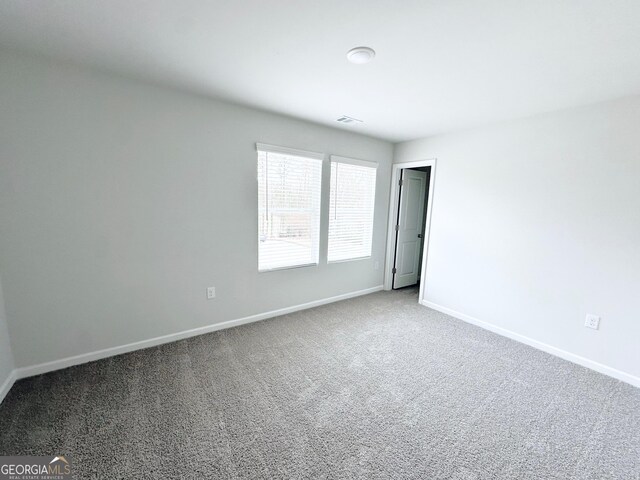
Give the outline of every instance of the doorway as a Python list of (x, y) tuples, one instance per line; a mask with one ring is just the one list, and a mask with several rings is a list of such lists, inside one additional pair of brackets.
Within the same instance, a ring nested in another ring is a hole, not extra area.
[(396, 289), (419, 285), (419, 302), (423, 303), (424, 297), (431, 207), (435, 174), (435, 159), (393, 165), (387, 255), (385, 266), (385, 290)]

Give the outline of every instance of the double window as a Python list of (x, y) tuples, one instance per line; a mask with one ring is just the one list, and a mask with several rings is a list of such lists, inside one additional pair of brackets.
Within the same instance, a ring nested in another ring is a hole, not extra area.
[[(258, 156), (258, 263), (259, 271), (265, 271), (319, 264), (320, 224), (323, 154), (261, 144), (257, 144)], [(331, 156), (331, 169), (327, 260), (332, 262), (371, 257), (376, 173), (376, 163)]]

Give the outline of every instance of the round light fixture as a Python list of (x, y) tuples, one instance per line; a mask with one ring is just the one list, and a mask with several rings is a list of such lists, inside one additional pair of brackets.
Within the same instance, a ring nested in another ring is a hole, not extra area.
[(363, 47), (357, 47), (352, 49), (347, 52), (347, 58), (351, 63), (358, 64), (364, 64), (370, 62), (375, 56), (375, 52), (372, 48), (361, 46)]

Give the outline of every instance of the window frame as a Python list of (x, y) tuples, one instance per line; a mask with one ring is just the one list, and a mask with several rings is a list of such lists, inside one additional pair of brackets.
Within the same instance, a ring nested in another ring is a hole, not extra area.
[(329, 165), (331, 172), (333, 163), (351, 165), (370, 168), (374, 169), (375, 173), (374, 177), (373, 188), (371, 226), (371, 247), (368, 255), (341, 259), (334, 260), (330, 260), (330, 244), (329, 240), (331, 227), (331, 207), (332, 185), (333, 179), (330, 172), (330, 178), (328, 192), (329, 198), (327, 230), (327, 248), (326, 252), (327, 264), (336, 264), (371, 259), (373, 256), (373, 243), (375, 219), (375, 206), (377, 190), (378, 172), (378, 164), (377, 162), (358, 159), (336, 155), (331, 155)]
[[(256, 224), (258, 227), (256, 238), (258, 242), (257, 247), (257, 267), (258, 273), (262, 273), (316, 266), (320, 264), (321, 243), (322, 231), (322, 210), (323, 178), (325, 154), (323, 153), (261, 143), (256, 143), (256, 180), (258, 196), (257, 202), (258, 216), (258, 220)], [(260, 186), (260, 179), (258, 175), (258, 166), (261, 153), (287, 155), (320, 162), (318, 193), (317, 238), (315, 255), (317, 260), (312, 263), (299, 264), (269, 268), (260, 268), (260, 230), (259, 226), (260, 210), (260, 200), (259, 196)]]

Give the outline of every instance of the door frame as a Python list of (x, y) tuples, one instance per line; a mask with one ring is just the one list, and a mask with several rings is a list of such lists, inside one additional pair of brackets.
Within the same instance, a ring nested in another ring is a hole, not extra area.
[(391, 290), (393, 277), (392, 271), (395, 254), (396, 233), (395, 228), (398, 206), (399, 208), (399, 183), (401, 170), (408, 168), (431, 167), (427, 204), (427, 208), (425, 224), (425, 232), (423, 245), (419, 295), (418, 300), (421, 305), (425, 303), (426, 288), (425, 287), (427, 258), (430, 235), (430, 229), (437, 158), (427, 159), (408, 162), (396, 163), (392, 164), (389, 210), (387, 236), (387, 243), (384, 274), (384, 290)]

